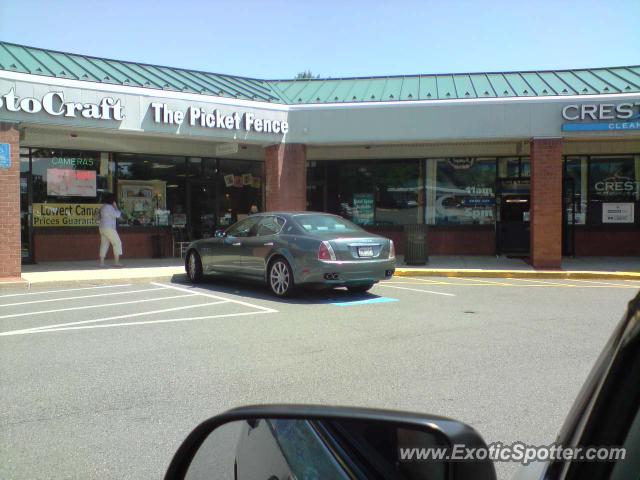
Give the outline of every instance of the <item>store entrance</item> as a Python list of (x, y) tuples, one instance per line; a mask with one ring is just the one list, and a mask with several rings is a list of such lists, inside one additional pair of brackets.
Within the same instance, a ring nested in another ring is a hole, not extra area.
[(497, 193), (496, 249), (498, 254), (502, 254), (522, 256), (529, 256), (530, 249), (530, 179), (523, 177), (499, 179)]
[(215, 180), (205, 180), (191, 179), (188, 183), (188, 201), (189, 235), (191, 240), (207, 238), (214, 236), (218, 223), (217, 213), (219, 210), (217, 203), (217, 190)]

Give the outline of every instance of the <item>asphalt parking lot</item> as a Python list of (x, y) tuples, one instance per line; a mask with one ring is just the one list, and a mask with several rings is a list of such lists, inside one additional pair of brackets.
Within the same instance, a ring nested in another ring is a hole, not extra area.
[[(427, 412), (456, 418), (471, 424), (489, 441), (544, 443), (551, 442), (590, 368), (628, 302), (640, 288), (638, 281), (561, 280), (398, 277), (374, 287), (370, 294), (353, 296), (346, 291), (310, 292), (284, 302), (273, 298), (262, 287), (218, 280), (195, 286), (164, 282), (34, 289), (28, 292), (0, 292), (1, 409), (0, 414), (0, 478), (15, 479), (64, 478), (160, 478), (179, 443), (196, 424), (208, 417), (233, 406), (267, 402), (357, 405)], [(508, 478), (517, 466), (505, 463), (498, 466), (500, 478)]]

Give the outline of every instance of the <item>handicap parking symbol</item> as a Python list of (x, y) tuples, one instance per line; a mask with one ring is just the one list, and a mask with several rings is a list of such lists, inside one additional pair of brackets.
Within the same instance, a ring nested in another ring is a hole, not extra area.
[(11, 166), (10, 148), (10, 144), (3, 143), (5, 144), (0, 144), (0, 169), (9, 169)]

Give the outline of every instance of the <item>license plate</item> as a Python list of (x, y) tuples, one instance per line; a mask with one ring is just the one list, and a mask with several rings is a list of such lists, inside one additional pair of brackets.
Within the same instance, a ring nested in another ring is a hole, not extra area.
[(358, 256), (361, 257), (373, 257), (373, 247), (358, 247)]

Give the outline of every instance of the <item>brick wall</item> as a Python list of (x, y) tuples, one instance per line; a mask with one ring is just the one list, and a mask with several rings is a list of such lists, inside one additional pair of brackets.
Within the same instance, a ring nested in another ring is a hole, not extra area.
[[(430, 227), (427, 234), (427, 251), (428, 255), (494, 255), (495, 251), (495, 233), (493, 228), (468, 226), (462, 228), (434, 227)], [(405, 235), (403, 231), (399, 230), (369, 229), (371, 232), (393, 240), (398, 254), (403, 255), (405, 250)]]
[(604, 228), (576, 227), (575, 238), (576, 256), (640, 256), (640, 229), (632, 229), (628, 228), (624, 229)]
[(533, 268), (561, 268), (562, 250), (562, 177), (563, 173), (562, 152), (562, 140), (558, 138), (552, 139), (532, 139), (531, 144), (531, 256)]
[(266, 211), (289, 210), (301, 211), (306, 209), (306, 198), (307, 194), (306, 187), (307, 178), (306, 167), (306, 146), (302, 144), (280, 144), (270, 146), (265, 149), (266, 202)]
[[(93, 229), (77, 228), (49, 228), (47, 229), (36, 229), (34, 233), (34, 253), (36, 262), (55, 261), (91, 260), (98, 261), (98, 253), (100, 238), (97, 227)], [(122, 258), (125, 262), (127, 258), (151, 258), (153, 254), (153, 244), (152, 238), (155, 234), (155, 230), (141, 230), (120, 228), (119, 234), (123, 244), (123, 254)], [(167, 229), (161, 229), (163, 255), (168, 258), (172, 255), (171, 234)], [(107, 257), (107, 262), (113, 258), (113, 252), (110, 247)]]
[(0, 277), (16, 277), (21, 275), (21, 241), (20, 218), (20, 189), (19, 132), (15, 125), (0, 122), (0, 143), (9, 143), (11, 151), (11, 167), (7, 169), (0, 169)]

